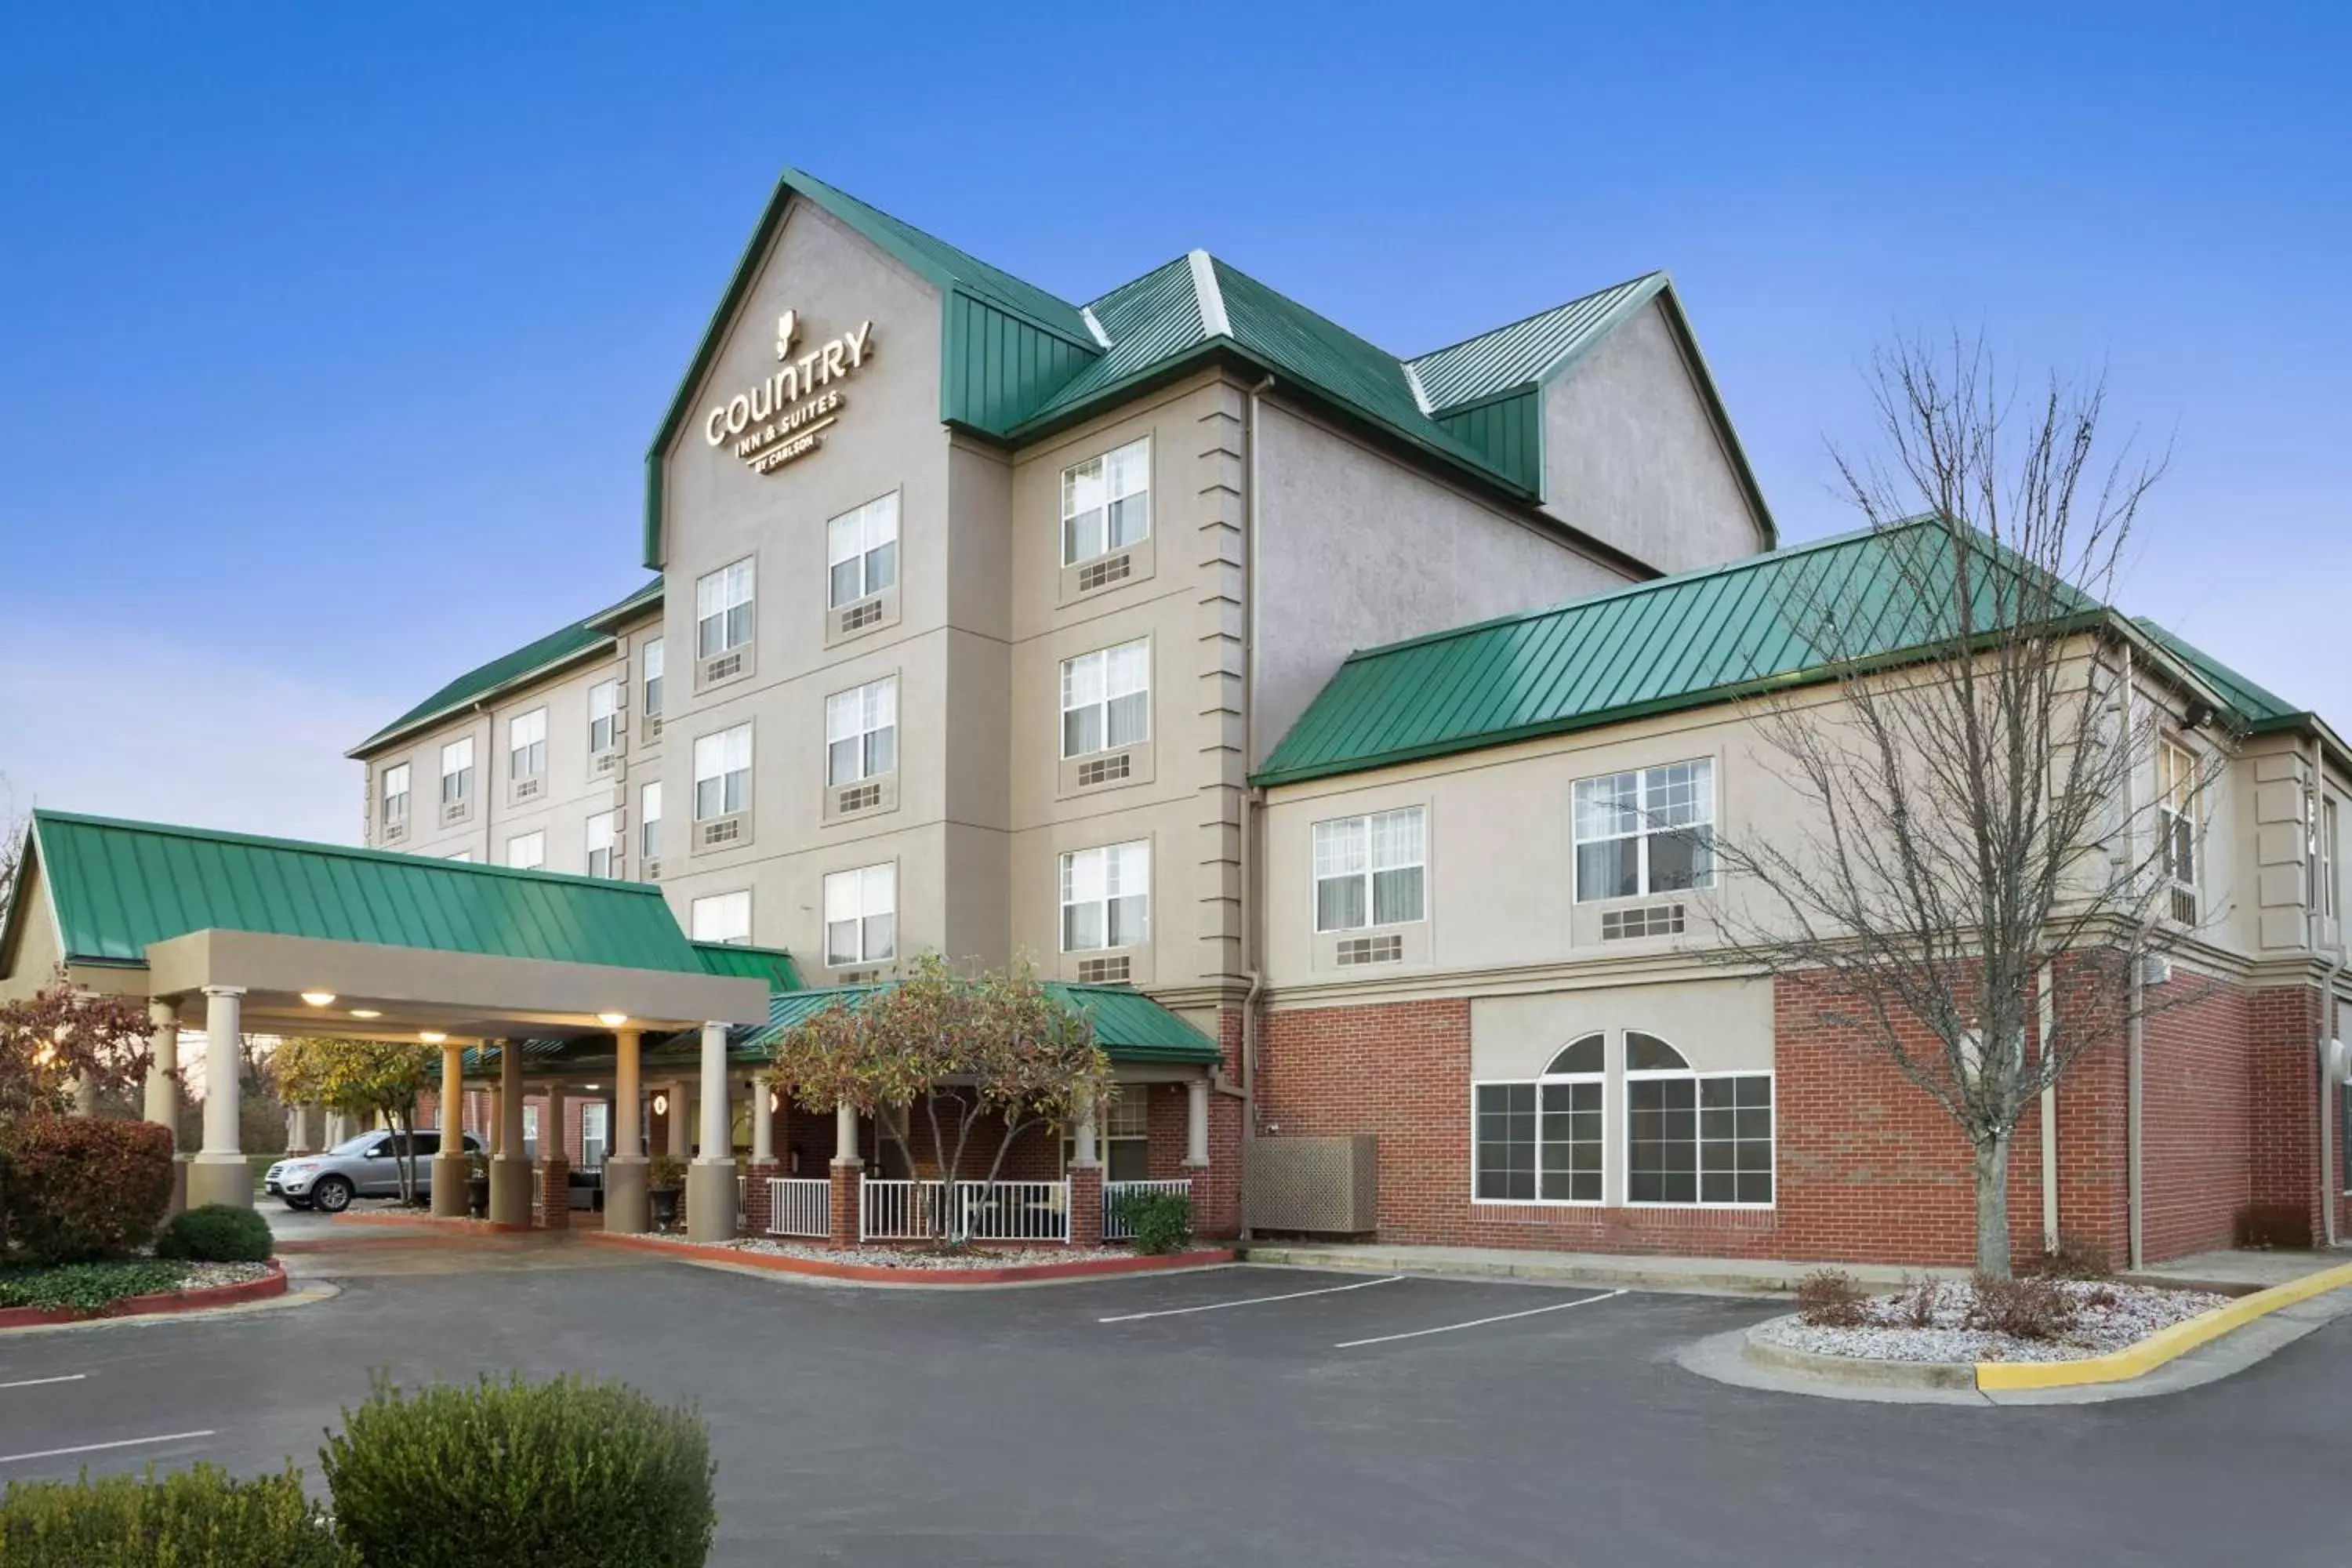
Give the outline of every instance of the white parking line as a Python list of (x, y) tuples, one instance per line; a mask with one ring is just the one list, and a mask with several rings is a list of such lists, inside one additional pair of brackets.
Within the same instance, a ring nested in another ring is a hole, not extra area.
[(83, 1380), (88, 1376), (85, 1373), (4, 1383), (0, 1383), (0, 1391), (32, 1386), (59, 1384)]
[(217, 1435), (213, 1429), (194, 1431), (58, 1448), (0, 1457), (0, 1464), (5, 1464), (127, 1447), (194, 1439)]
[(1344, 1342), (1333, 1347), (1337, 1349), (1356, 1348), (1506, 1321), (1565, 1310), (1614, 1298), (1625, 1294), (1627, 1290), (1621, 1289), (1602, 1294), (1545, 1307), (1462, 1322)]
[(1265, 1297), (1216, 1302), (1202, 1305), (1133, 1313), (1100, 1318), (1098, 1323), (1116, 1323), (1171, 1315), (1179, 1315), (1244, 1306), (1277, 1302), (1358, 1289), (1398, 1281), (1405, 1276), (1391, 1276), (1342, 1285)]

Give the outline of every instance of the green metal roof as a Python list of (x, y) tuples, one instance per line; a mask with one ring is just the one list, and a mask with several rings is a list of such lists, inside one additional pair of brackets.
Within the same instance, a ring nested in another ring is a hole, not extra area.
[(1442, 411), (1477, 402), (1545, 378), (1591, 347), (1632, 313), (1669, 287), (1668, 274), (1657, 270), (1406, 362), (1432, 408)]
[(691, 945), (705, 972), (716, 975), (767, 980), (772, 993), (801, 991), (802, 983), (789, 951), (733, 943), (694, 942)]
[[(1124, 986), (1080, 984), (1044, 982), (1045, 991), (1068, 1008), (1089, 1018), (1097, 1039), (1115, 1063), (1215, 1065), (1223, 1059), (1218, 1044), (1200, 1030), (1145, 994)], [(830, 987), (772, 994), (769, 1026), (752, 1032), (735, 1048), (762, 1051), (791, 1028), (833, 1006), (856, 1005), (864, 996), (891, 988), (895, 981), (873, 984)]]
[(352, 748), (346, 755), (358, 759), (432, 722), (549, 675), (591, 657), (610, 653), (614, 647), (614, 626), (660, 601), (664, 582), (658, 576), (620, 602), (464, 673)]
[[(1951, 595), (1913, 585), (1948, 580), (1955, 564), (1943, 529), (1930, 519), (1841, 536), (1351, 655), (1276, 748), (1255, 780), (1262, 785), (1295, 782), (1612, 723), (1831, 677), (1837, 662), (1898, 657), (1952, 636)], [(1997, 625), (2007, 558), (1980, 534), (1976, 541), (1972, 631)], [(1808, 632), (1822, 605), (1833, 605), (1843, 624), (1835, 648), (1820, 648)], [(2070, 615), (2105, 619), (2106, 611), (2086, 596), (2061, 589)]]
[[(65, 953), (74, 963), (142, 965), (147, 945), (209, 928), (484, 955), (691, 973), (707, 972), (655, 886), (449, 861), (411, 855), (37, 810), (29, 829), (33, 854), (55, 908)], [(32, 879), (18, 879), (16, 906), (28, 896)], [(19, 916), (12, 908), (2, 938)]]
[(2290, 726), (2311, 716), (2147, 617), (2133, 617), (2133, 624), (2178, 658), (2188, 665), (2225, 697), (2255, 731)]

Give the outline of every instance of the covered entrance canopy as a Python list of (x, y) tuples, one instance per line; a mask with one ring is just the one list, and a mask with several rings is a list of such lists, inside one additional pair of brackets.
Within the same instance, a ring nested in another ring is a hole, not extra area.
[[(157, 1078), (149, 1084), (148, 1116), (172, 1123), (177, 1030), (200, 996), (207, 1047), (205, 1142), (189, 1173), (189, 1202), (251, 1203), (252, 1184), (237, 1136), (237, 1038), (244, 1031), (423, 1040), (444, 1046), (444, 1118), (456, 1103), (463, 1040), (604, 1038), (633, 1078), (638, 1034), (699, 1028), (721, 1071), (730, 1026), (762, 1026), (769, 1018), (769, 982), (707, 961), (685, 937), (657, 887), (364, 849), (36, 811), (23, 868), (0, 925), (0, 998), (37, 991), (60, 969), (76, 987), (148, 997), (156, 1031)], [(528, 1170), (493, 1171), (494, 1205), (529, 1207)], [(516, 1136), (501, 1142), (520, 1167), (520, 1095), (509, 1094), (505, 1114), (516, 1120)], [(519, 1074), (519, 1053), (507, 1053), (506, 1074)]]

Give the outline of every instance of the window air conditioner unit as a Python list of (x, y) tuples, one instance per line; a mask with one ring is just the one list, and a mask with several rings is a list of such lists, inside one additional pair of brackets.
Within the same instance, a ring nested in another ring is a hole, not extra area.
[(837, 611), (835, 615), (835, 636), (845, 636), (879, 623), (884, 614), (883, 601), (878, 595), (856, 602)]
[(739, 651), (715, 657), (704, 662), (702, 677), (706, 683), (730, 679), (739, 674), (742, 667), (742, 656)]
[(1601, 915), (1601, 936), (1603, 942), (1678, 934), (1685, 931), (1685, 905), (1678, 903), (1668, 903), (1630, 909), (1604, 910)]
[(535, 777), (517, 781), (514, 786), (514, 797), (518, 802), (537, 797), (541, 792), (542, 781)]
[(1076, 966), (1079, 983), (1091, 984), (1125, 984), (1130, 979), (1131, 959), (1127, 955), (1112, 957), (1081, 960)]
[(1343, 940), (1337, 944), (1337, 962), (1341, 967), (1401, 962), (1403, 956), (1402, 934), (1390, 933), (1378, 936)]
[(741, 838), (742, 823), (740, 817), (728, 817), (704, 823), (700, 826), (699, 841), (703, 847), (711, 847), (738, 841)]
[(884, 793), (879, 783), (867, 783), (841, 788), (836, 794), (835, 808), (836, 815), (847, 815), (872, 809), (881, 804)]
[(1126, 780), (1131, 775), (1132, 767), (1131, 753), (1121, 752), (1116, 755), (1083, 763), (1077, 770), (1077, 782), (1080, 787), (1087, 787)]
[(1078, 574), (1077, 585), (1080, 592), (1087, 592), (1128, 579), (1132, 574), (1132, 559), (1130, 553), (1123, 552), (1090, 563), (1081, 568)]

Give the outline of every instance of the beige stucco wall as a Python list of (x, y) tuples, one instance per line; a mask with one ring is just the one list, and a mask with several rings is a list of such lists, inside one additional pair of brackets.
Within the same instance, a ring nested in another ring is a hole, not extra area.
[(1766, 549), (1765, 529), (1740, 484), (1735, 461), (1661, 303), (1654, 300), (1544, 388), (1542, 410), (1547, 511), (1669, 574), (1713, 564)]

